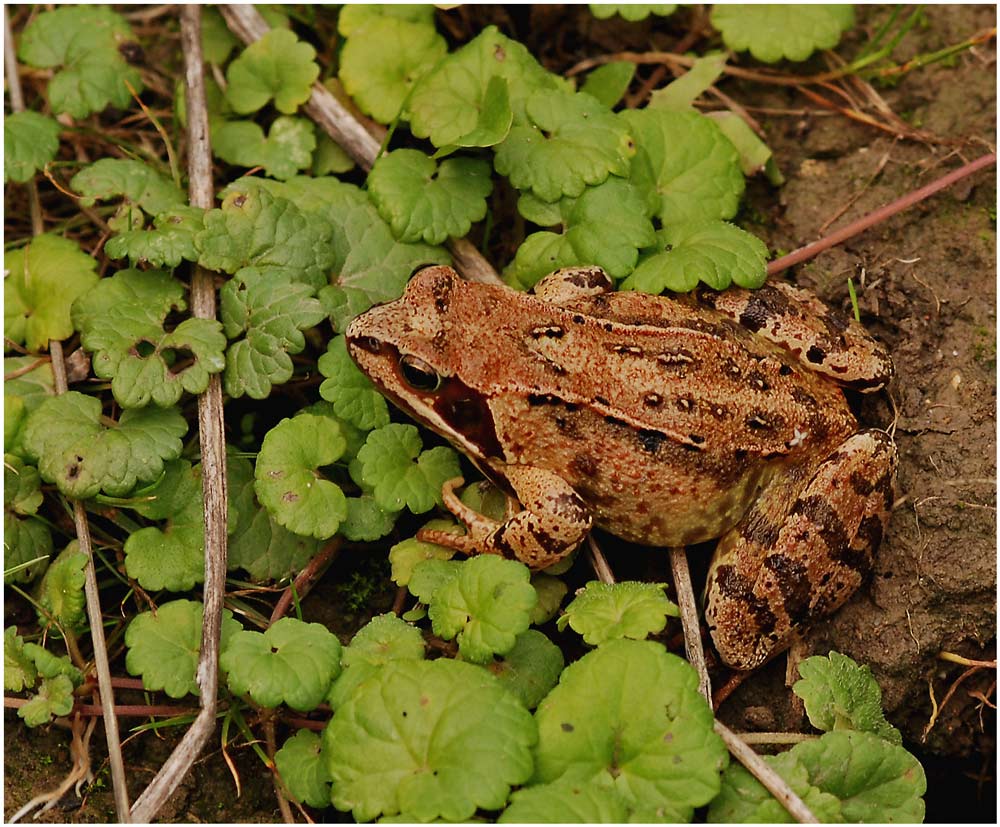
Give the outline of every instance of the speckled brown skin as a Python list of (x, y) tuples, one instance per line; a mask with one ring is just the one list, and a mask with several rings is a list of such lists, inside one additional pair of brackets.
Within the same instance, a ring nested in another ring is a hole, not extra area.
[[(844, 501), (829, 496), (839, 531), (834, 539), (833, 519), (811, 512), (821, 525), (806, 539), (757, 530), (758, 526), (800, 525), (796, 510), (855, 475), (872, 485), (891, 476), (886, 470), (888, 452), (855, 448), (857, 425), (836, 382), (871, 389), (888, 381), (892, 366), (881, 347), (854, 322), (828, 321), (829, 312), (807, 293), (784, 287), (770, 289), (759, 299), (748, 290), (673, 298), (611, 292), (607, 277), (597, 267), (560, 271), (545, 278), (530, 296), (500, 287), (463, 282), (449, 267), (429, 267), (414, 276), (401, 299), (361, 314), (347, 330), (349, 352), (376, 384), (402, 408), (450, 440), (525, 505), (525, 511), (499, 526), (476, 521), (465, 540), (445, 535), (455, 548), (513, 555), (538, 568), (576, 548), (592, 522), (628, 540), (653, 546), (679, 546), (723, 536), (709, 588), (710, 625), (742, 624), (735, 637), (714, 631), (723, 658), (745, 669), (785, 644), (798, 619), (772, 623), (761, 607), (776, 615), (785, 609), (774, 595), (803, 581), (798, 569), (781, 561), (815, 554), (831, 559), (858, 544), (874, 551), (874, 525), (839, 513), (839, 507), (856, 508), (885, 524), (884, 492)], [(841, 600), (843, 578), (832, 575), (820, 584), (828, 566), (805, 577), (826, 593), (811, 600), (806, 618)], [(823, 463), (845, 444), (858, 461)], [(773, 557), (773, 577), (756, 578)], [(467, 516), (449, 497), (448, 506), (464, 520)], [(785, 341), (797, 331), (812, 339)]]

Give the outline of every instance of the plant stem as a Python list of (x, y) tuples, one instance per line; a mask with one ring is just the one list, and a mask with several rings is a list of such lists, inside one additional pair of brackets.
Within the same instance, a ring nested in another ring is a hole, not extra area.
[(996, 669), (997, 667), (997, 660), (987, 661), (970, 659), (948, 651), (943, 651), (938, 653), (938, 659), (966, 666), (973, 666)]
[(808, 733), (786, 732), (742, 732), (740, 733), (735, 733), (744, 743), (752, 745), (757, 744), (765, 745), (774, 744), (782, 745), (787, 744), (794, 744), (809, 740), (814, 740), (820, 736)]
[(699, 691), (711, 706), (712, 700), (712, 691), (701, 638), (700, 624), (688, 566), (685, 547), (669, 548), (670, 563), (679, 605), (684, 636), (687, 659), (695, 668), (699, 677)]

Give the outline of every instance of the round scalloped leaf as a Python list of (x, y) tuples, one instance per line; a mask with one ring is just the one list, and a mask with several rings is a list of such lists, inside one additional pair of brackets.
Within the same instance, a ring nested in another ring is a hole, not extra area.
[(627, 90), (635, 74), (637, 64), (627, 61), (616, 61), (599, 66), (588, 74), (580, 91), (595, 98), (604, 106), (612, 108), (619, 102)]
[(283, 703), (298, 711), (310, 711), (323, 701), (340, 670), (341, 645), (335, 635), (319, 623), (307, 623), (285, 616), (262, 633), (242, 630), (234, 634), (220, 653), (220, 668), (228, 673), (228, 686), (233, 693), (249, 695), (256, 704), (272, 709)]
[(330, 804), (330, 776), (323, 753), (320, 735), (307, 729), (301, 729), (293, 736), (287, 739), (283, 745), (274, 755), (274, 761), (279, 774), (291, 795), (297, 802), (306, 804), (312, 807), (323, 808)]
[(56, 623), (68, 633), (77, 632), (84, 628), (86, 619), (84, 586), (87, 555), (79, 549), (78, 541), (72, 540), (47, 569), (40, 583), (37, 596), (39, 625), (46, 631), (53, 631)]
[(59, 340), (68, 338), (74, 331), (70, 310), (75, 298), (85, 294), (97, 284), (96, 261), (84, 253), (75, 241), (47, 234), (34, 237), (24, 248), (4, 253), (4, 336), (34, 352), (45, 349), (50, 339)]
[(116, 427), (106, 427), (102, 422), (102, 405), (98, 398), (71, 391), (45, 401), (29, 416), (24, 433), (24, 446), (29, 456), (37, 461), (42, 480), (56, 483), (62, 493), (80, 499), (86, 499), (101, 491), (112, 496), (125, 496), (139, 481), (148, 482), (162, 474), (164, 462), (179, 457), (183, 446), (180, 438), (187, 432), (187, 422), (177, 408), (143, 408), (124, 411)]
[(531, 582), (538, 596), (538, 602), (532, 613), (531, 619), (532, 625), (541, 625), (552, 619), (558, 611), (563, 599), (569, 590), (564, 581), (555, 576), (542, 572), (532, 572)]
[(72, 709), (74, 702), (73, 691), (74, 687), (71, 679), (63, 674), (43, 680), (36, 694), (25, 704), (18, 709), (18, 716), (30, 727), (40, 726), (48, 723), (55, 717), (68, 715)]
[(12, 625), (5, 628), (3, 649), (4, 659), (4, 687), (6, 691), (20, 692), (25, 689), (31, 689), (35, 684), (38, 677), (38, 671), (33, 659), (25, 650), (24, 639), (18, 635), (16, 626)]
[(333, 404), (334, 413), (362, 430), (369, 430), (387, 425), (389, 421), (389, 413), (385, 399), (376, 389), (369, 378), (357, 366), (347, 352), (345, 335), (338, 335), (328, 343), (327, 351), (318, 360), (318, 370), (326, 378), (320, 386), (320, 396)]
[(422, 443), (416, 426), (391, 423), (371, 432), (357, 456), (359, 467), (359, 482), (372, 488), (377, 503), (384, 509), (395, 512), (407, 507), (415, 514), (426, 512), (441, 502), (441, 490), (443, 483), (461, 475), (458, 457), (453, 449), (443, 445), (421, 452)]
[(172, 209), (185, 206), (186, 200), (183, 192), (177, 185), (144, 162), (130, 159), (104, 158), (78, 171), (71, 180), (70, 187), (81, 195), (81, 205), (91, 206), (100, 200), (111, 200), (122, 196), (125, 204), (136, 205), (148, 214), (155, 216)]
[(433, 26), (435, 6), (428, 4), (373, 4), (352, 4), (341, 7), (338, 18), (338, 32), (345, 37), (351, 37), (373, 21), (388, 17), (393, 17), (415, 23)]
[(784, 58), (794, 61), (805, 61), (816, 49), (830, 49), (837, 45), (842, 33), (853, 26), (854, 20), (853, 6), (849, 4), (790, 5), (786, 4), (717, 4), (712, 7), (711, 24), (720, 31), (727, 46), (735, 51), (749, 50), (755, 59), (768, 63), (774, 63)]
[(310, 167), (316, 144), (315, 129), (307, 119), (289, 116), (280, 116), (271, 124), (266, 138), (262, 127), (251, 121), (227, 121), (212, 128), (212, 142), (214, 154), (226, 162), (237, 166), (250, 167), (262, 166), (267, 175), (280, 179), (287, 179)]
[[(164, 691), (171, 699), (200, 694), (198, 685), (195, 679), (201, 643), (203, 615), (203, 604), (197, 601), (175, 600), (161, 605), (154, 611), (142, 612), (133, 618), (126, 631), (125, 642), (127, 648), (126, 665), (129, 674), (142, 677), (144, 688), (149, 691)], [(222, 647), (241, 628), (228, 609), (224, 609), (222, 623)]]
[(301, 41), (288, 29), (274, 28), (249, 46), (228, 67), (226, 97), (235, 112), (245, 114), (256, 112), (273, 99), (276, 110), (285, 114), (292, 114), (309, 99), (312, 85), (319, 76), (319, 67), (314, 60), (316, 53), (311, 45)]
[(28, 415), (32, 412), (46, 399), (54, 395), (54, 382), (51, 362), (38, 360), (36, 356), (27, 355), (4, 358), (4, 375), (14, 377), (4, 380), (4, 439), (5, 453), (13, 453), (23, 458), (25, 454), (23, 447), (23, 431)]
[(717, 290), (724, 289), (734, 282), (741, 287), (759, 288), (767, 278), (767, 246), (755, 236), (729, 223), (720, 221), (694, 221), (689, 223), (674, 225), (657, 233), (662, 250), (644, 259), (621, 285), (621, 289), (657, 294), (666, 291), (687, 292), (695, 288), (700, 281)]
[(21, 182), (30, 180), (38, 170), (54, 159), (59, 147), (59, 136), (62, 128), (58, 122), (51, 118), (32, 111), (23, 111), (6, 115), (4, 122), (4, 183), (10, 180)]
[(44, 522), (32, 518), (43, 501), (39, 473), (35, 467), (25, 464), (21, 458), (12, 454), (4, 455), (4, 583), (29, 583), (44, 571), (52, 554), (53, 544), (50, 530)]
[(537, 603), (537, 594), (530, 583), (530, 572), (524, 564), (492, 555), (479, 555), (459, 564), (458, 575), (435, 589), (430, 600), (429, 616), (435, 633), (446, 640), (457, 638), (461, 657), (475, 663), (486, 663), (495, 655), (505, 654), (514, 648), (518, 635), (528, 629), (531, 621), (531, 613)]
[(486, 198), (492, 190), (491, 167), (485, 160), (465, 157), (452, 158), (438, 163), (417, 149), (398, 149), (377, 159), (369, 175), (368, 184), (370, 195), (380, 214), (391, 225), (395, 236), (405, 242), (424, 241), (430, 244), (440, 244), (450, 237), (461, 238), (468, 233), (473, 223), (483, 219), (487, 211)]
[(628, 802), (634, 821), (690, 821), (694, 808), (706, 805), (720, 790), (720, 774), (728, 762), (728, 752), (713, 728), (713, 712), (697, 689), (697, 674), (687, 662), (669, 653), (658, 643), (647, 641), (616, 640), (599, 647), (565, 669), (557, 687), (544, 699), (536, 712), (539, 731), (534, 784), (558, 780), (614, 788)]
[(398, 117), (405, 100), (419, 80), (447, 54), (447, 45), (443, 37), (436, 32), (433, 26), (399, 18), (383, 16), (371, 20), (349, 36), (340, 54), (340, 79), (345, 89), (364, 113), (383, 123), (390, 123)]
[[(455, 556), (456, 550), (437, 544), (419, 540), (415, 536), (403, 540), (390, 548), (389, 555), (391, 566), (391, 579), (399, 586), (408, 586), (414, 573), (416, 566), (426, 560), (435, 559), (446, 561)], [(428, 522), (423, 528), (435, 530), (453, 530), (457, 533), (461, 533), (462, 529), (449, 519), (435, 519)]]
[(558, 622), (558, 628), (563, 631), (567, 624), (591, 645), (596, 646), (618, 638), (644, 639), (651, 634), (657, 634), (665, 628), (668, 616), (679, 617), (678, 607), (664, 595), (664, 585), (631, 581), (607, 584), (591, 580), (568, 606)]
[(347, 515), (340, 529), (341, 534), (348, 540), (354, 542), (371, 542), (385, 536), (391, 532), (399, 515), (398, 512), (388, 511), (379, 506), (371, 494), (365, 493), (359, 496), (347, 498)]
[(620, 795), (612, 789), (586, 784), (559, 781), (554, 783), (521, 788), (511, 796), (511, 802), (499, 817), (498, 823), (522, 824), (529, 823), (572, 823), (583, 824), (606, 823), (622, 824), (628, 822), (628, 808)]
[(661, 203), (658, 213), (664, 225), (700, 219), (724, 219), (735, 215), (745, 187), (739, 156), (735, 148), (713, 121), (697, 112), (682, 112), (658, 109), (627, 110), (621, 115), (627, 122), (638, 147), (648, 153), (661, 197)]
[(318, 469), (333, 463), (341, 457), (346, 447), (346, 442), (337, 423), (327, 417), (306, 414), (282, 421), (268, 432), (263, 441), (257, 460), (255, 471), (257, 497), (278, 523), (294, 533), (324, 539), (334, 536), (347, 514), (346, 500), (341, 487), (319, 475)]
[(23, 650), (25, 655), (33, 660), (39, 675), (46, 678), (53, 678), (59, 675), (63, 675), (69, 678), (76, 687), (80, 686), (83, 682), (83, 673), (73, 665), (68, 655), (62, 656), (54, 655), (39, 645), (32, 643), (26, 643)]
[(437, 589), (457, 578), (461, 570), (463, 561), (432, 557), (418, 562), (414, 567), (407, 586), (410, 592), (424, 604), (430, 604), (433, 599)]
[(673, 14), (678, 4), (597, 4), (591, 3), (589, 7), (592, 14), (598, 19), (608, 19), (617, 14), (625, 20), (632, 22), (637, 22), (645, 19), (651, 15), (665, 17)]
[(132, 265), (146, 264), (156, 267), (174, 268), (183, 260), (196, 261), (198, 256), (194, 243), (195, 234), (204, 229), (203, 220), (204, 210), (187, 206), (177, 206), (155, 216), (153, 229), (125, 230), (107, 241), (104, 250), (110, 258), (128, 258)]
[(542, 633), (533, 629), (528, 629), (517, 636), (514, 647), (501, 658), (491, 663), (486, 664), (486, 668), (529, 709), (534, 709), (557, 683), (565, 664), (562, 651)]
[(525, 109), (531, 125), (515, 125), (503, 142), (496, 147), (495, 165), (498, 173), (508, 177), (513, 186), (522, 190), (529, 189), (541, 200), (551, 202), (565, 196), (576, 197), (582, 194), (586, 186), (599, 184), (612, 175), (627, 177), (635, 146), (626, 123), (588, 95), (546, 90), (534, 93), (527, 101)]
[(473, 665), (447, 659), (429, 661), (399, 661), (389, 664), (362, 685), (335, 714), (323, 734), (323, 746), (333, 780), (332, 802), (339, 810), (351, 810), (359, 822), (402, 812), (421, 822), (441, 818), (452, 821), (467, 821), (477, 809), (496, 810), (505, 805), (511, 786), (525, 782), (533, 770), (530, 749), (538, 736), (529, 712), (487, 672)]

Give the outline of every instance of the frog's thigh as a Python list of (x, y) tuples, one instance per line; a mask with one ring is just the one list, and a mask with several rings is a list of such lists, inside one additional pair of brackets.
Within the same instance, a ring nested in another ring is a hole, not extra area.
[(537, 297), (554, 304), (563, 304), (586, 297), (609, 292), (613, 287), (611, 280), (599, 266), (573, 267), (557, 270), (547, 275), (534, 285), (531, 291)]
[(888, 521), (892, 501), (896, 461), (896, 446), (885, 432), (870, 429), (853, 435), (822, 463), (783, 516), (776, 513), (772, 501), (782, 499), (781, 487), (771, 486), (732, 532), (722, 538), (712, 563), (707, 586), (706, 621), (723, 661), (738, 669), (752, 669), (789, 644), (796, 629), (837, 609), (852, 595), (872, 568), (873, 557)]

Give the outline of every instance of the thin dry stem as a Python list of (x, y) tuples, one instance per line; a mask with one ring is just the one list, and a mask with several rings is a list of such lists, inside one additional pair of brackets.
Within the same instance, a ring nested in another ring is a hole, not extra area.
[(669, 548), (670, 562), (681, 615), (687, 659), (697, 671), (699, 678), (699, 691), (711, 705), (712, 701), (712, 690), (703, 648), (696, 602), (692, 586), (685, 547)]
[(604, 554), (594, 537), (592, 533), (587, 535), (587, 549), (588, 559), (599, 581), (605, 584), (614, 584), (616, 579)]
[(269, 621), (269, 625), (273, 625), (276, 621), (285, 616), (294, 599), (302, 600), (310, 591), (336, 557), (342, 544), (342, 538), (336, 537), (326, 543), (318, 554), (314, 556), (289, 587), (285, 589), (276, 604)]

